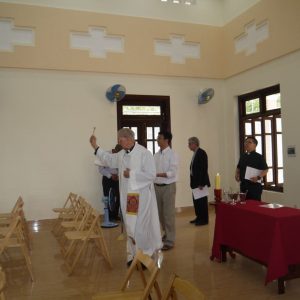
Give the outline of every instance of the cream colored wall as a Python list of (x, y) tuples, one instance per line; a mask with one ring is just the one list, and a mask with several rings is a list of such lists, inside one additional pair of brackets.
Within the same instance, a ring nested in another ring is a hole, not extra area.
[[(98, 12), (117, 15), (134, 16), (146, 18), (166, 20), (180, 22), (218, 26), (223, 25), (222, 2), (219, 0), (204, 0), (198, 1), (197, 5), (190, 6), (184, 5), (174, 5), (160, 2), (160, 0), (77, 0), (9, 0), (3, 1), (0, 2), (17, 3), (22, 4), (43, 6), (94, 12)], [(244, 2), (254, 2), (258, 0), (238, 0), (241, 6), (241, 9), (245, 9)], [(231, 15), (230, 13), (232, 9), (230, 6), (227, 11), (227, 14)], [(248, 3), (246, 3), (246, 8), (248, 7)]]
[[(0, 67), (8, 67), (84, 71), (155, 75), (215, 78), (223, 78), (223, 58), (218, 54), (222, 44), (222, 32), (218, 27), (154, 20), (142, 18), (112, 15), (33, 6), (0, 3), (0, 18), (13, 18), (15, 26), (28, 27), (35, 30), (35, 47), (21, 46), (16, 46), (14, 52), (0, 52)], [(107, 53), (106, 59), (90, 57), (88, 51), (70, 48), (70, 33), (74, 31), (88, 33), (89, 26), (104, 27), (108, 35), (115, 35), (124, 37), (124, 53)], [(173, 34), (184, 36), (186, 42), (200, 43), (201, 49), (201, 59), (187, 59), (185, 64), (170, 64), (170, 56), (160, 56), (154, 55), (154, 40), (169, 40)]]
[(189, 6), (185, 5), (174, 5), (160, 2), (159, 0), (106, 0), (102, 1), (94, 0), (17, 0), (1, 0), (1, 2), (42, 6), (76, 10), (97, 12), (121, 15), (142, 17), (146, 18), (157, 19), (196, 24), (202, 24), (214, 26), (222, 26), (230, 21), (257, 3), (262, 0), (205, 0), (197, 1), (196, 5)]
[[(238, 140), (238, 127), (237, 96), (252, 91), (280, 83), (282, 107), (283, 139), (284, 171), (284, 193), (264, 192), (263, 199), (272, 202), (283, 203), (287, 205), (300, 207), (298, 182), (300, 166), (300, 157), (299, 155), (300, 139), (298, 122), (299, 118), (299, 102), (300, 88), (299, 81), (300, 59), (300, 51), (289, 55), (231, 78), (225, 81), (225, 114), (226, 118), (224, 134), (227, 138), (225, 151), (226, 155), (226, 162), (225, 166), (227, 177), (227, 185), (232, 186), (236, 185), (233, 178), (235, 167), (239, 157)], [(296, 145), (296, 157), (287, 157), (287, 145)]]
[[(97, 126), (96, 133), (102, 146), (109, 149), (116, 143), (116, 106), (105, 99), (105, 92), (108, 86), (118, 82), (126, 86), (128, 93), (135, 94), (143, 94), (170, 95), (171, 103), (171, 120), (174, 137), (173, 146), (180, 156), (180, 176), (177, 195), (177, 206), (192, 206), (189, 184), (189, 166), (192, 153), (187, 149), (187, 139), (194, 135), (199, 137), (202, 145), (209, 155), (210, 173), (212, 180), (216, 172), (224, 173), (223, 160), (221, 154), (222, 137), (221, 125), (224, 121), (222, 101), (223, 81), (144, 76), (128, 76), (113, 74), (103, 74), (76, 72), (0, 69), (0, 134), (1, 138), (0, 173), (0, 195), (1, 211), (9, 211), (19, 194), (24, 197), (26, 213), (29, 219), (42, 219), (54, 217), (51, 209), (62, 204), (68, 193), (72, 191), (85, 197), (95, 206), (100, 209), (101, 187), (99, 174), (93, 164), (94, 160), (93, 152), (88, 142), (93, 127)], [(207, 87), (215, 88), (216, 95), (208, 104), (200, 106), (197, 102), (197, 95), (200, 90)]]
[[(250, 69), (277, 58), (300, 49), (300, 21), (299, 17), (300, 5), (300, 1), (296, 0), (288, 0), (284, 1), (278, 0), (263, 0), (258, 3), (223, 27), (224, 35), (223, 56), (225, 60), (225, 66), (224, 73), (229, 77)], [(269, 22), (269, 38), (257, 44), (257, 51), (251, 55), (246, 56), (244, 52), (236, 54), (233, 41), (244, 32), (244, 26), (253, 21), (258, 24), (266, 20)]]
[[(299, 105), (297, 101), (300, 90), (297, 80), (300, 67), (300, 51), (224, 81), (220, 80), (207, 80), (145, 76), (129, 76), (112, 74), (4, 69), (0, 70), (0, 128), (1, 142), (0, 169), (1, 211), (9, 210), (20, 193), (26, 202), (26, 212), (29, 219), (42, 219), (54, 217), (50, 208), (61, 205), (70, 190), (82, 195), (100, 209), (101, 188), (99, 175), (93, 164), (94, 158), (88, 142), (93, 126), (97, 127), (97, 134), (104, 148), (110, 148), (116, 141), (116, 112), (115, 105), (108, 102), (104, 96), (106, 88), (115, 82), (122, 82), (131, 94), (148, 94), (171, 95), (171, 119), (174, 136), (173, 146), (180, 156), (180, 177), (176, 202), (177, 206), (191, 206), (191, 198), (188, 179), (188, 168), (192, 153), (187, 148), (187, 137), (195, 135), (200, 138), (202, 147), (207, 150), (209, 157), (209, 172), (213, 183), (215, 174), (220, 171), (222, 178), (222, 186), (237, 188), (233, 175), (239, 155), (238, 146), (237, 96), (247, 92), (280, 83), (282, 98), (282, 109), (284, 144), (285, 194), (264, 192), (264, 199), (273, 202), (282, 202), (292, 206), (299, 205), (297, 182), (300, 163), (298, 155), (299, 139), (297, 124)], [(205, 105), (199, 106), (196, 99), (198, 91), (206, 87), (215, 87), (216, 94), (212, 101)], [(296, 145), (297, 157), (287, 157), (286, 152), (287, 145)]]
[[(116, 111), (114, 105), (104, 99), (106, 88), (119, 82), (125, 85), (129, 94), (171, 95), (171, 120), (174, 137), (173, 147), (179, 154), (181, 163), (176, 206), (192, 205), (188, 179), (188, 169), (191, 157), (186, 142), (189, 136), (195, 135), (200, 138), (202, 147), (208, 151), (211, 181), (217, 172), (221, 173), (223, 187), (237, 187), (233, 175), (238, 156), (238, 125), (236, 96), (251, 91), (280, 83), (283, 102), (282, 107), (284, 139), (285, 194), (264, 193), (265, 199), (276, 202), (281, 201), (293, 205), (299, 203), (296, 183), (299, 166), (299, 157), (289, 158), (285, 155), (287, 145), (298, 145), (297, 121), (299, 86), (297, 79), (299, 75), (299, 42), (297, 38), (299, 22), (294, 13), (300, 2), (293, 0), (284, 1), (294, 6), (288, 6), (283, 14), (284, 24), (278, 16), (283, 4), (278, 0), (272, 0), (276, 5), (272, 7), (270, 0), (264, 0), (223, 28), (157, 21), (153, 22), (136, 18), (103, 16), (104, 23), (114, 35), (122, 29), (127, 32), (133, 43), (129, 48), (128, 55), (122, 59), (116, 54), (108, 56), (108, 60), (95, 61), (82, 54), (70, 55), (64, 42), (57, 48), (50, 44), (53, 39), (67, 38), (67, 25), (60, 16), (67, 14), (74, 23), (73, 29), (79, 30), (98, 20), (99, 14), (58, 11), (51, 15), (51, 8), (44, 12), (39, 8), (13, 9), (0, 3), (1, 17), (15, 17), (17, 25), (27, 26), (41, 24), (36, 34), (41, 40), (37, 48), (45, 50), (31, 53), (30, 47), (16, 47), (16, 53), (0, 53), (0, 133), (1, 137), (0, 158), (0, 196), (1, 210), (9, 210), (20, 193), (26, 202), (26, 213), (30, 219), (41, 219), (53, 217), (51, 207), (60, 206), (70, 191), (78, 192), (99, 208), (103, 207), (100, 203), (101, 191), (98, 174), (93, 164), (93, 155), (87, 140), (94, 125), (105, 149), (110, 148), (116, 142)], [(149, 41), (153, 37), (166, 37), (175, 28), (176, 33), (181, 32), (194, 39), (198, 36), (206, 41), (202, 49), (205, 58), (200, 65), (188, 63), (183, 66), (171, 66), (164, 57), (154, 62), (145, 55), (147, 44), (139, 52), (133, 48), (137, 36)], [(228, 50), (228, 44), (222, 48), (223, 38), (228, 41), (250, 18), (262, 19), (270, 9), (272, 39), (268, 43), (270, 52), (262, 45), (254, 56), (241, 58), (232, 57)], [(216, 94), (212, 101), (200, 107), (197, 103), (197, 93), (205, 87), (215, 87)], [(228, 74), (238, 74), (226, 80), (200, 78), (217, 77), (224, 78), (223, 69), (225, 61)], [(277, 36), (281, 39), (283, 48), (275, 41)], [(120, 25), (119, 20), (127, 20), (126, 26)], [(261, 4), (262, 12), (254, 10)], [(95, 71), (99, 72), (77, 72), (76, 70)], [(57, 29), (51, 32), (51, 26)], [(65, 29), (60, 32), (60, 25)]]
[(252, 6), (256, 4), (262, 0), (224, 0), (223, 2), (222, 0), (223, 10), (223, 14), (224, 24), (228, 23), (241, 14), (246, 11)]
[[(150, 19), (62, 9), (24, 5), (0, 3), (0, 18), (13, 19), (14, 26), (29, 27), (35, 31), (35, 47), (15, 46), (15, 52), (8, 52), (0, 51), (0, 67), (7, 67), (82, 71), (90, 71), (104, 73), (139, 74), (148, 75), (211, 78), (220, 79), (229, 77), (300, 49), (300, 22), (298, 16), (300, 9), (300, 0), (261, 0), (255, 5), (223, 27), (212, 26), (165, 21)], [(124, 53), (108, 53), (106, 59), (89, 57), (89, 51), (70, 49), (70, 33), (74, 31), (79, 32), (88, 32), (89, 26), (104, 27), (108, 35), (116, 35), (124, 37)], [(200, 59), (187, 59), (185, 64), (178, 64), (170, 63), (170, 57), (154, 55), (154, 40), (169, 40), (173, 34), (183, 36), (186, 42), (200, 43)], [(252, 21), (259, 23), (265, 20), (269, 21), (269, 38), (257, 45), (257, 51), (251, 55), (247, 56), (243, 53), (235, 54), (234, 39), (243, 33), (245, 25)]]

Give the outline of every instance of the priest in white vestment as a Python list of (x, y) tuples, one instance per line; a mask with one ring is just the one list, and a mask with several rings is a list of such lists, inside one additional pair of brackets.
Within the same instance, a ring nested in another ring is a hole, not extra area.
[(118, 142), (124, 148), (120, 152), (113, 154), (107, 152), (99, 148), (96, 141), (96, 138), (93, 134), (90, 139), (90, 143), (95, 150), (95, 154), (102, 164), (111, 168), (117, 168), (119, 173), (120, 203), (124, 222), (127, 234), (127, 262), (130, 263), (133, 259), (137, 249), (141, 249), (146, 254), (151, 256), (162, 247), (162, 243), (156, 197), (153, 183), (156, 177), (156, 172), (154, 158), (149, 150), (135, 142), (134, 137), (134, 133), (131, 129), (123, 128), (118, 131)]

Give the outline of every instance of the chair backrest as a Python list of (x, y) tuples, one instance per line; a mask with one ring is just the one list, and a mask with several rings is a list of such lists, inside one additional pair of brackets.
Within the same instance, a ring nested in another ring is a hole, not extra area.
[(34, 278), (30, 256), (26, 242), (26, 238), (22, 227), (21, 221), (21, 217), (20, 217), (17, 212), (12, 218), (7, 231), (4, 237), (5, 238), (0, 239), (0, 255), (3, 255), (2, 254), (6, 248), (12, 247), (16, 247), (20, 248), (26, 262), (26, 265), (30, 274), (32, 281), (34, 281)]
[(57, 213), (72, 211), (76, 209), (77, 205), (77, 194), (70, 192), (63, 206), (64, 207), (54, 208), (52, 210)]
[(91, 216), (93, 212), (93, 208), (91, 206), (88, 202), (84, 200), (85, 201), (82, 205), (82, 209), (81, 214), (77, 220), (78, 224), (75, 226), (75, 230), (85, 230), (85, 229), (89, 228), (91, 220)]
[(63, 206), (63, 208), (65, 208), (70, 207), (75, 208), (76, 204), (76, 202), (77, 194), (70, 192)]
[(24, 202), (21, 196), (19, 196), (11, 212), (9, 213), (0, 214), (1, 221), (1, 225), (7, 226), (10, 222), (10, 219), (14, 216), (19, 213), (23, 210)]
[[(121, 289), (123, 292), (126, 288), (129, 280), (133, 273), (138, 269), (140, 273), (142, 281), (145, 287), (141, 299), (145, 300), (148, 299), (150, 293), (153, 287), (154, 287), (157, 294), (158, 299), (161, 299), (161, 291), (157, 282), (156, 279), (160, 270), (156, 265), (153, 259), (149, 256), (145, 254), (140, 250), (138, 250), (132, 263), (129, 268), (127, 272), (123, 283)], [(149, 275), (146, 280), (145, 272), (147, 269), (149, 273)]]
[(180, 294), (180, 299), (191, 300), (204, 300), (205, 298), (203, 293), (189, 281), (182, 279), (175, 274), (174, 273), (171, 277), (169, 284), (164, 294), (163, 295), (162, 300), (167, 300), (171, 299), (174, 300), (178, 299)]
[(24, 202), (21, 196), (19, 196), (11, 212), (13, 214), (19, 209), (23, 207), (24, 203)]
[(0, 249), (0, 255), (2, 254), (6, 247), (7, 248), (10, 244), (10, 240), (14, 234), (16, 234), (18, 239), (19, 239), (20, 234), (20, 230), (18, 227), (20, 223), (20, 216), (19, 216), (16, 214), (15, 214), (12, 219), (10, 223), (6, 234), (2, 240), (1, 238)]

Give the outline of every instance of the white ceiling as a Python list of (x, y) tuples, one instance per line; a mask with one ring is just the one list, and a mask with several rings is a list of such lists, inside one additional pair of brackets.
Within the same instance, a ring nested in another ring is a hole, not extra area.
[(222, 26), (261, 0), (196, 0), (196, 4), (191, 6), (165, 3), (158, 0), (4, 0), (0, 0), (1, 2), (27, 4), (60, 8), (99, 12), (111, 14), (142, 17), (165, 20), (189, 23), (201, 24), (217, 26)]

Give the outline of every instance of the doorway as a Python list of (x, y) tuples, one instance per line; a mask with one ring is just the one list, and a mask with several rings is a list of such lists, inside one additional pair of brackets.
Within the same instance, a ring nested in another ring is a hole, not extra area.
[(170, 96), (129, 95), (126, 95), (121, 101), (117, 102), (118, 130), (122, 128), (131, 128), (135, 133), (135, 138), (137, 142), (147, 148), (153, 154), (158, 151), (158, 147), (156, 141), (157, 136), (159, 131), (164, 130), (171, 131), (170, 114)]

